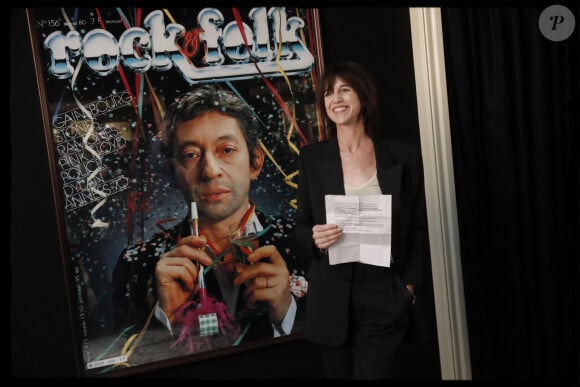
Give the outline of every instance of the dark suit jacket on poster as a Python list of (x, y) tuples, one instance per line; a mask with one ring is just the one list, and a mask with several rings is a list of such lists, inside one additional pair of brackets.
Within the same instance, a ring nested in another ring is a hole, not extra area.
[[(297, 228), (298, 254), (310, 257), (311, 262), (307, 276), (309, 283), (308, 296), (306, 308), (305, 337), (312, 341), (332, 345), (338, 345), (344, 342), (348, 329), (350, 280), (354, 263), (329, 265), (328, 255), (319, 251), (315, 246), (312, 239), (312, 227), (316, 224), (326, 224), (325, 194), (345, 195), (345, 191), (337, 138), (335, 138), (308, 145), (301, 150), (299, 161)], [(417, 294), (420, 290), (427, 251), (427, 237), (425, 199), (422, 162), (419, 146), (398, 141), (374, 140), (376, 158), (377, 176), (382, 194), (392, 194), (392, 261), (390, 270), (394, 272), (401, 285), (409, 283), (415, 284)], [(411, 326), (416, 326), (415, 321)]]
[[(139, 242), (127, 248), (121, 253), (113, 274), (115, 317), (116, 324), (119, 331), (132, 326), (131, 333), (139, 332), (147, 324), (146, 322), (157, 302), (156, 289), (154, 274), (156, 264), (161, 255), (175, 247), (180, 236), (184, 237), (190, 234), (188, 219), (185, 219), (177, 225), (166, 231), (157, 233), (147, 240)], [(289, 271), (291, 275), (291, 285), (294, 277), (298, 283), (304, 278), (305, 272), (304, 259), (295, 255), (295, 228), (294, 221), (265, 215), (256, 209), (256, 215), (264, 228), (270, 227), (260, 238), (260, 243), (264, 245), (271, 244), (275, 245), (286, 262)], [(273, 328), (265, 314), (255, 318), (244, 336), (243, 343), (255, 340), (272, 338), (274, 334)], [(292, 288), (292, 292), (298, 307), (293, 329), (289, 334), (301, 332), (303, 328), (304, 300), (304, 291)], [(223, 298), (220, 291), (212, 269), (206, 275), (206, 284), (209, 294), (219, 299)], [(161, 324), (152, 318), (149, 330), (157, 336), (155, 340), (160, 341), (164, 331), (169, 341), (169, 330), (161, 328)], [(224, 346), (219, 341), (216, 346)]]

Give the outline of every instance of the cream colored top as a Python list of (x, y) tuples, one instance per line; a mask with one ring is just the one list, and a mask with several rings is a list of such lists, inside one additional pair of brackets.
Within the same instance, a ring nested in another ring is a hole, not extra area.
[(366, 182), (359, 186), (351, 187), (345, 184), (344, 186), (346, 195), (352, 195), (350, 196), (359, 195), (357, 196), (364, 195), (371, 195), (376, 194), (380, 195), (381, 191), (378, 180), (376, 169), (371, 178)]

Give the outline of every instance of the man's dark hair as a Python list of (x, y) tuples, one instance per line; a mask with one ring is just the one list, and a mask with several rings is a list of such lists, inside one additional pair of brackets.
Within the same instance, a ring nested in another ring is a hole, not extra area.
[(259, 143), (260, 129), (252, 108), (239, 98), (232, 92), (228, 90), (224, 90), (213, 84), (201, 86), (178, 97), (174, 103), (169, 106), (161, 124), (161, 129), (159, 135), (162, 151), (169, 157), (173, 157), (176, 126), (181, 123), (194, 119), (210, 111), (220, 112), (237, 120), (242, 130), (249, 152), (251, 165), (255, 167), (255, 148)]
[(340, 78), (351, 86), (356, 93), (361, 103), (361, 111), (366, 133), (371, 137), (376, 137), (379, 133), (378, 94), (375, 81), (367, 69), (358, 63), (350, 61), (335, 62), (326, 67), (324, 74), (320, 77), (316, 94), (316, 101), (324, 118), (324, 124), (329, 131), (330, 136), (336, 136), (336, 127), (335, 123), (331, 121), (326, 113), (324, 98), (325, 92), (332, 88), (337, 78)]

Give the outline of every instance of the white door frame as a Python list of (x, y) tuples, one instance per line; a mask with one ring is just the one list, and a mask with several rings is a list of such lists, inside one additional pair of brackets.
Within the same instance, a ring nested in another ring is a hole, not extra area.
[(465, 310), (454, 180), (447, 93), (440, 8), (412, 8), (410, 10), (411, 30), (421, 145), (424, 168), (427, 212), (431, 257), (441, 374), (443, 380), (471, 380), (471, 369), (467, 326)]

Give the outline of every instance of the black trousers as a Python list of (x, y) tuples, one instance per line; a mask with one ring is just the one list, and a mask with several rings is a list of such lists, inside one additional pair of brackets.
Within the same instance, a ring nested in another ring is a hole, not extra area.
[(364, 380), (385, 379), (389, 378), (393, 359), (407, 329), (410, 315), (411, 297), (401, 280), (390, 269), (356, 263), (353, 272), (349, 305), (349, 330), (346, 342), (340, 346), (321, 345), (326, 377), (330, 379), (351, 379)]

